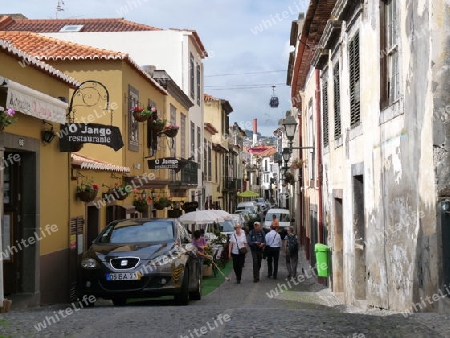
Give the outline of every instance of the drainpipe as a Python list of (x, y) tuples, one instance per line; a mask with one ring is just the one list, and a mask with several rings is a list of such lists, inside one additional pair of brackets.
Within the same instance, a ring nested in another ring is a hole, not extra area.
[(318, 186), (318, 226), (319, 230), (318, 243), (324, 243), (323, 224), (323, 217), (322, 194), (322, 176), (323, 172), (322, 165), (322, 147), (321, 124), (321, 104), (320, 81), (320, 70), (315, 68), (316, 88), (315, 98), (316, 100), (316, 110), (317, 132), (316, 130), (317, 138), (317, 144), (318, 170), (317, 184)]
[[(306, 241), (306, 232), (304, 228), (304, 224), (303, 195), (304, 194), (302, 189), (303, 183), (303, 166), (300, 166), (299, 171), (299, 207), (300, 229), (300, 245), (304, 245)], [(298, 114), (298, 127), (299, 141), (299, 145), (300, 149), (303, 145), (302, 140), (302, 123), (301, 114)], [(303, 158), (303, 152), (301, 148), (299, 151), (299, 160), (302, 164)]]

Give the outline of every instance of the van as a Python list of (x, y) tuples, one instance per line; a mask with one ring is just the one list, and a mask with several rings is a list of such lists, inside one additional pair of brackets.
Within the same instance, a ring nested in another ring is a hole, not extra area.
[(288, 227), (291, 226), (291, 223), (294, 222), (288, 209), (269, 209), (266, 214), (265, 219), (264, 225), (263, 227), (265, 231), (270, 231), (270, 229), (271, 223), (273, 219), (273, 215), (277, 215), (276, 216), (279, 221), (279, 225), (280, 229), (284, 234), (286, 232)]

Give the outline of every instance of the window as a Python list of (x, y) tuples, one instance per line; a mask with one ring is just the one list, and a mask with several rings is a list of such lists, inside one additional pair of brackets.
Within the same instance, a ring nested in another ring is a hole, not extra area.
[(350, 120), (351, 128), (357, 127), (360, 123), (360, 68), (359, 45), (359, 32), (357, 32), (351, 40), (349, 46), (349, 67), (350, 89)]
[[(313, 101), (311, 98), (309, 102), (308, 113), (309, 117), (308, 122), (308, 140), (309, 146), (314, 147), (315, 147), (314, 138), (314, 130), (313, 109)], [(307, 164), (308, 162), (309, 180), (314, 180), (315, 172), (315, 161), (314, 154), (315, 154), (311, 149), (309, 150)]]
[(334, 138), (337, 139), (341, 136), (341, 122), (340, 99), (340, 70), (339, 63), (336, 63), (336, 64), (333, 71), (334, 85)]
[(190, 76), (190, 95), (192, 99), (195, 99), (195, 83), (194, 70), (195, 72), (194, 65), (194, 58), (191, 52), (190, 54), (190, 62), (189, 66)]
[[(176, 107), (171, 104), (170, 105), (170, 124), (175, 125), (176, 125)], [(172, 144), (173, 146), (171, 151), (174, 157), (175, 155), (176, 157), (176, 144), (175, 140)]]
[[(201, 134), (200, 127), (197, 126), (197, 143), (198, 147), (201, 148)], [(200, 150), (197, 153), (197, 162), (199, 165), (200, 167), (201, 163), (201, 149), (198, 149)]]
[(192, 122), (190, 122), (191, 128), (190, 134), (191, 140), (191, 153), (190, 155), (191, 157), (194, 156), (193, 160), (194, 159), (195, 159), (196, 150), (195, 145), (195, 124)]
[(328, 106), (328, 81), (324, 81), (322, 85), (322, 101), (323, 121), (323, 146), (326, 147), (329, 145), (329, 127)]
[(212, 179), (212, 156), (211, 143), (209, 143), (207, 144), (208, 160), (208, 181), (211, 181)]
[(197, 64), (197, 103), (200, 107), (201, 90), (201, 76), (200, 65)]
[(181, 158), (186, 158), (186, 147), (185, 143), (186, 137), (186, 114), (185, 116), (182, 112), (180, 115), (180, 140), (181, 145), (180, 154)]
[(204, 150), (203, 166), (204, 180), (206, 180), (208, 176), (208, 153), (207, 151), (208, 147), (208, 143), (206, 139), (204, 139)]
[(84, 25), (65, 25), (64, 28), (63, 26), (59, 32), (78, 32), (82, 29)]
[(383, 109), (389, 106), (399, 98), (399, 69), (398, 32), (398, 25), (397, 0), (382, 0), (380, 8), (380, 73), (380, 86), (381, 84), (380, 93), (380, 108)]

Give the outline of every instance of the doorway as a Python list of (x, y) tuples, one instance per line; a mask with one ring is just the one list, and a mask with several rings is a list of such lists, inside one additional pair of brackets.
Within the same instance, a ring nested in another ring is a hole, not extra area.
[(332, 259), (333, 265), (333, 272), (332, 276), (333, 280), (333, 292), (343, 292), (343, 227), (343, 200), (340, 198), (334, 198), (334, 232), (333, 255)]
[(353, 231), (355, 235), (355, 299), (360, 300), (366, 300), (366, 261), (364, 244), (365, 242), (365, 232), (364, 209), (364, 184), (363, 175), (359, 175), (357, 176), (353, 176), (353, 199), (354, 203), (353, 226)]

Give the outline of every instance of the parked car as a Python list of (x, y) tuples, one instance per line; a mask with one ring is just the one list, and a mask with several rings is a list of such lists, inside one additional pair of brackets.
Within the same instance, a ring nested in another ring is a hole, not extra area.
[(195, 248), (191, 243), (191, 238), (186, 230), (177, 219), (133, 219), (116, 220), (110, 223), (93, 242), (89, 250), (83, 254), (79, 270), (78, 286), (77, 291), (79, 297), (94, 295), (97, 298), (111, 299), (115, 305), (125, 305), (128, 298), (155, 297), (173, 295), (176, 302), (182, 305), (187, 305), (190, 299), (197, 300), (201, 298), (202, 268), (198, 263)]
[(266, 214), (264, 223), (263, 227), (264, 231), (268, 232), (270, 230), (270, 226), (273, 219), (273, 215), (277, 215), (276, 216), (279, 221), (279, 225), (281, 232), (280, 234), (283, 239), (287, 231), (287, 229), (294, 221), (294, 220), (291, 216), (290, 211), (287, 209), (269, 209)]
[(270, 209), (270, 203), (264, 200), (264, 198), (260, 197), (258, 199), (257, 197), (255, 201), (257, 205), (258, 206), (259, 206), (262, 211), (265, 212), (269, 209)]

